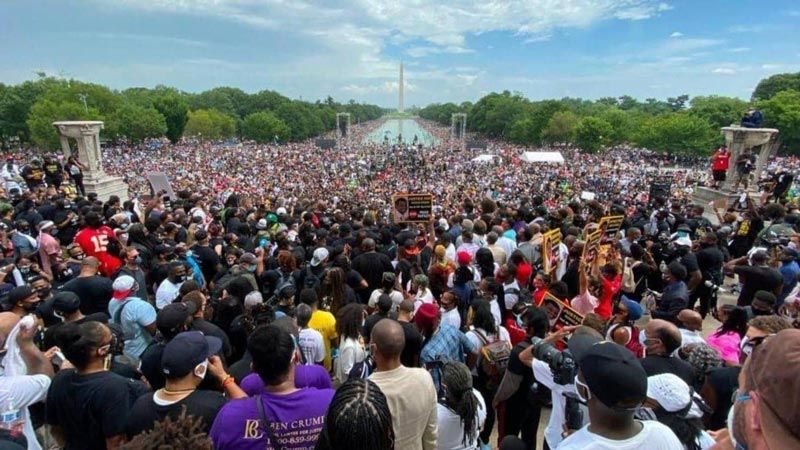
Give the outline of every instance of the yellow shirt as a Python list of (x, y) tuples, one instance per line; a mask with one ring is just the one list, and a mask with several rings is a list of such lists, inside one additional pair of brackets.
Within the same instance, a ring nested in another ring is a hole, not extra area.
[(336, 321), (334, 316), (330, 312), (318, 310), (313, 313), (309, 322), (308, 327), (317, 331), (322, 335), (325, 348), (325, 356), (323, 362), (324, 367), (330, 372), (331, 368), (331, 341), (338, 337), (336, 330)]

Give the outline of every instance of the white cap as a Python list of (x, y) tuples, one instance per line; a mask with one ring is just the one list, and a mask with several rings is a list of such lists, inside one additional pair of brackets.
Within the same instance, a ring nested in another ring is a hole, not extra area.
[(311, 266), (316, 267), (329, 256), (329, 251), (324, 247), (320, 247), (315, 250), (311, 262)]
[(258, 291), (253, 291), (245, 296), (244, 302), (244, 306), (246, 309), (250, 309), (254, 307), (263, 303), (263, 299), (262, 294)]
[(267, 223), (266, 219), (262, 218), (257, 223), (256, 228), (260, 230), (263, 230), (267, 228)]
[(278, 207), (280, 208), (277, 208), (276, 213), (278, 215), (286, 215), (287, 213), (287, 212), (286, 208), (282, 207)]
[(698, 406), (693, 400), (693, 393), (690, 387), (681, 378), (674, 374), (670, 373), (666, 373), (648, 377), (647, 388), (647, 397), (656, 401), (665, 411), (673, 413), (685, 409), (691, 401), (692, 404), (690, 410), (682, 417), (691, 418), (697, 418), (702, 417), (703, 413)]
[(40, 231), (43, 230), (50, 228), (52, 228), (54, 226), (54, 222), (49, 220), (46, 220), (39, 223), (38, 227)]

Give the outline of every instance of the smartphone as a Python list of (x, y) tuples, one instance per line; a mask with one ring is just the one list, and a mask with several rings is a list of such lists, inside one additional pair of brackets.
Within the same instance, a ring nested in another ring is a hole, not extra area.
[(61, 351), (57, 351), (54, 355), (51, 361), (56, 366), (60, 367), (66, 359), (62, 352)]

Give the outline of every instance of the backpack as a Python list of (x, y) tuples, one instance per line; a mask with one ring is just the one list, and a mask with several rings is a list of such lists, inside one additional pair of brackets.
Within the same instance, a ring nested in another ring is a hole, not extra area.
[(517, 295), (518, 299), (518, 302), (520, 302), (528, 304), (532, 304), (533, 298), (531, 291), (527, 288), (517, 289), (519, 288), (509, 288), (504, 290), (504, 296), (508, 294)]
[(292, 273), (285, 274), (283, 271), (280, 271), (281, 278), (277, 281), (273, 294), (277, 296), (280, 291), (284, 288), (288, 286), (296, 286), (296, 281)]
[(479, 351), (479, 370), (486, 378), (486, 384), (489, 389), (493, 390), (499, 387), (507, 367), (512, 347), (508, 341), (502, 340), (499, 337), (490, 343), (485, 335), (481, 332), (477, 330), (473, 330), (483, 344)]
[(363, 361), (357, 363), (353, 366), (348, 374), (348, 379), (367, 379), (374, 371), (376, 367), (376, 364), (372, 356), (368, 355)]
[(633, 271), (633, 269), (643, 262), (637, 261), (631, 265), (629, 264), (630, 258), (626, 258), (624, 263), (622, 279), (620, 289), (622, 292), (631, 294), (635, 292), (639, 283), (646, 277), (642, 277), (639, 282), (635, 281), (635, 277)]
[(318, 276), (313, 273), (309, 265), (307, 265), (305, 269), (305, 276), (303, 286), (303, 288), (311, 288), (315, 290), (319, 295), (321, 284), (321, 276)]

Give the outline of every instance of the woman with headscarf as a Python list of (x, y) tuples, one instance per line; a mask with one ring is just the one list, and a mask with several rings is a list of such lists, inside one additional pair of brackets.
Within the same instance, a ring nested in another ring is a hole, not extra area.
[(442, 245), (436, 245), (434, 252), (434, 256), (431, 261), (430, 266), (428, 270), (429, 286), (432, 293), (436, 299), (441, 299), (442, 294), (448, 290), (447, 283), (450, 276), (456, 269), (455, 264), (446, 257), (446, 248)]
[(606, 339), (614, 342), (627, 348), (638, 358), (643, 357), (643, 347), (639, 340), (639, 329), (634, 323), (641, 318), (643, 311), (639, 303), (622, 296), (621, 300), (617, 304), (614, 309), (614, 313), (609, 326), (606, 332)]

